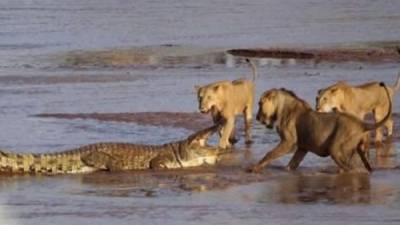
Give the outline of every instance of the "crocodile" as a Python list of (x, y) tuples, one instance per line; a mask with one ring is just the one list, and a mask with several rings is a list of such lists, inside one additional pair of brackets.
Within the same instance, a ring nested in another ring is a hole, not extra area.
[(21, 174), (25, 173), (36, 174), (57, 174), (80, 173), (90, 172), (102, 170), (109, 171), (115, 171), (156, 169), (166, 169), (183, 168), (216, 164), (219, 151), (218, 147), (209, 146), (207, 143), (208, 137), (218, 129), (218, 125), (214, 125), (190, 135), (186, 139), (160, 145), (144, 145), (128, 143), (109, 142), (90, 144), (73, 149), (59, 152), (38, 154), (32, 153), (15, 153), (0, 150), (0, 173)]

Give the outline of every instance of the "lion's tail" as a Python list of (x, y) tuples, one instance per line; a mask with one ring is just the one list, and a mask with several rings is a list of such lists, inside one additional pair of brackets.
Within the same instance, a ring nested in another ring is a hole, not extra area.
[(253, 62), (247, 58), (246, 57), (246, 61), (250, 66), (252, 71), (253, 79), (251, 80), (255, 81), (255, 80), (258, 75), (258, 73), (256, 65), (253, 63), (255, 62)]
[(361, 149), (361, 148), (358, 147), (357, 150), (357, 152), (361, 159), (365, 167), (370, 173), (372, 172), (372, 168), (369, 162), (364, 153)]
[(392, 103), (390, 95), (388, 89), (384, 83), (382, 82), (379, 84), (384, 88), (387, 95), (389, 104), (389, 108), (387, 113), (385, 117), (380, 121), (373, 124), (363, 122), (364, 127), (365, 131), (367, 131), (374, 130), (378, 128), (384, 124), (385, 124), (387, 120), (391, 117), (392, 109)]

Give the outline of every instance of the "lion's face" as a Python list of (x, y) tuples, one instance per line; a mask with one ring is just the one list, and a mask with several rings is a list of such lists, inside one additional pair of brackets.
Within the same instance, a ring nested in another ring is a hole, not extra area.
[(335, 88), (331, 88), (324, 90), (320, 90), (316, 98), (316, 110), (319, 112), (331, 112), (340, 111), (341, 106), (344, 100), (344, 98), (343, 91), (339, 88), (337, 88), (333, 87)]
[(259, 103), (259, 107), (256, 118), (260, 123), (264, 124), (267, 128), (272, 129), (277, 118), (276, 114), (277, 108), (277, 98), (276, 93), (272, 92), (266, 92), (260, 99)]
[(199, 109), (201, 113), (208, 113), (211, 109), (213, 107), (217, 106), (219, 100), (220, 90), (219, 86), (213, 86), (211, 87), (202, 87), (198, 89), (198, 97)]

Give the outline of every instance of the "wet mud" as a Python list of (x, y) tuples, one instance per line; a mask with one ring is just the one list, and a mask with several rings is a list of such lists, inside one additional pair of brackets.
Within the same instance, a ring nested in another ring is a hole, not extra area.
[(300, 62), (314, 61), (315, 63), (328, 62), (340, 63), (343, 62), (356, 62), (379, 63), (385, 62), (390, 63), (400, 62), (400, 42), (377, 42), (373, 43), (349, 43), (335, 46), (315, 48), (301, 48), (297, 47), (289, 48), (288, 47), (263, 49), (262, 48), (254, 49), (233, 49), (226, 51), (235, 56), (247, 57), (266, 58), (289, 59), (297, 60)]

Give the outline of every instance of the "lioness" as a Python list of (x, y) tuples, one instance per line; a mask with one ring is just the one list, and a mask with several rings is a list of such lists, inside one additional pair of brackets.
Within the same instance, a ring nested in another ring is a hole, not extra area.
[(246, 60), (251, 66), (253, 77), (253, 81), (242, 79), (231, 81), (220, 81), (203, 86), (195, 86), (197, 93), (200, 113), (206, 113), (211, 112), (214, 124), (221, 123), (222, 127), (219, 133), (220, 134), (219, 147), (222, 148), (229, 148), (235, 141), (235, 134), (234, 130), (235, 122), (235, 116), (239, 114), (243, 114), (245, 123), (245, 135), (247, 144), (251, 143), (251, 137), (252, 115), (254, 96), (254, 81), (257, 75), (256, 66), (250, 60)]
[[(297, 149), (287, 167), (288, 170), (293, 170), (297, 168), (308, 151), (310, 151), (322, 157), (331, 156), (340, 168), (346, 171), (351, 169), (350, 161), (356, 150), (368, 171), (372, 170), (368, 161), (362, 153), (361, 146), (365, 132), (376, 129), (385, 123), (390, 118), (391, 110), (391, 104), (390, 102), (388, 112), (384, 119), (374, 124), (367, 123), (349, 114), (343, 113), (322, 113), (314, 111), (306, 102), (296, 96), (293, 92), (283, 89), (272, 89), (264, 93), (260, 99), (259, 104), (259, 108), (256, 119), (267, 126), (267, 128), (273, 128), (275, 122), (278, 134), (280, 135), (281, 141), (272, 151), (268, 152), (258, 164), (249, 168), (248, 171), (253, 172), (259, 172), (273, 160), (290, 152), (297, 145)], [(386, 98), (390, 98), (389, 90)]]
[[(324, 89), (319, 90), (316, 99), (316, 110), (319, 112), (333, 112), (331, 111), (345, 112), (353, 115), (363, 120), (367, 113), (372, 112), (376, 121), (381, 120), (387, 113), (389, 101), (386, 97), (385, 89), (376, 82), (372, 82), (356, 86), (352, 86), (343, 81), (337, 83)], [(394, 93), (400, 89), (400, 71), (397, 79), (396, 84), (388, 88), (392, 100)], [(387, 135), (391, 136), (393, 132), (393, 119), (390, 117), (383, 126), (387, 128)], [(376, 134), (375, 141), (378, 146), (382, 144), (383, 129), (376, 129)], [(365, 145), (368, 146), (369, 140), (369, 135), (367, 132), (365, 139)]]

